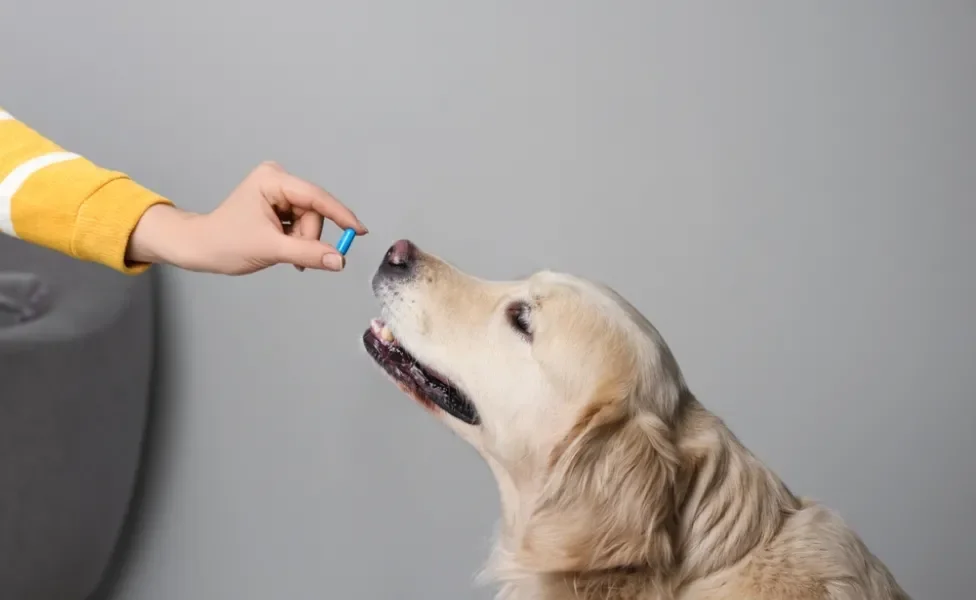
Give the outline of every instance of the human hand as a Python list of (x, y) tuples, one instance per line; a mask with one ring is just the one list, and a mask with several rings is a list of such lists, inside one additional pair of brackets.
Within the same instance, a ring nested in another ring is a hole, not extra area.
[(361, 236), (368, 231), (350, 210), (324, 190), (287, 172), (276, 163), (263, 163), (250, 173), (218, 207), (208, 214), (189, 213), (165, 204), (154, 205), (145, 212), (130, 238), (126, 258), (133, 262), (166, 263), (188, 270), (233, 275), (249, 274), (279, 263), (290, 263), (300, 270), (307, 268), (341, 271), (346, 260), (334, 247), (319, 240), (325, 218), (344, 228), (352, 228)]

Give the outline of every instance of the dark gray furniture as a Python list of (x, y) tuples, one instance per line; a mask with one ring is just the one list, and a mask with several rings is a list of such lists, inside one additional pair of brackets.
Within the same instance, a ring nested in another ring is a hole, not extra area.
[(153, 343), (152, 279), (148, 276), (126, 276), (0, 235), (0, 600), (85, 600), (93, 591), (109, 564), (130, 500), (138, 466), (149, 399)]

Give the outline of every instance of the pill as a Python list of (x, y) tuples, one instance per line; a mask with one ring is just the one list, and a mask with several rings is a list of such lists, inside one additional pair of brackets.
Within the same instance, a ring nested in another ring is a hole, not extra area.
[(342, 235), (336, 246), (336, 248), (341, 255), (345, 255), (350, 247), (356, 235), (355, 230), (350, 228), (345, 230)]

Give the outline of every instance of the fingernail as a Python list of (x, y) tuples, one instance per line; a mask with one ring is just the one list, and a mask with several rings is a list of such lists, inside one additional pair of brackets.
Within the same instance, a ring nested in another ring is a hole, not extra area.
[(326, 254), (322, 260), (324, 267), (330, 270), (339, 271), (344, 267), (345, 258), (338, 254)]

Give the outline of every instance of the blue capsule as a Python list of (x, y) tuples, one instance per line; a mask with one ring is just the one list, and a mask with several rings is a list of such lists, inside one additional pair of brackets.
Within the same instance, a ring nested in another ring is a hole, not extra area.
[(344, 256), (347, 252), (356, 236), (355, 230), (350, 228), (345, 230), (342, 235), (336, 246), (336, 248), (340, 254)]

